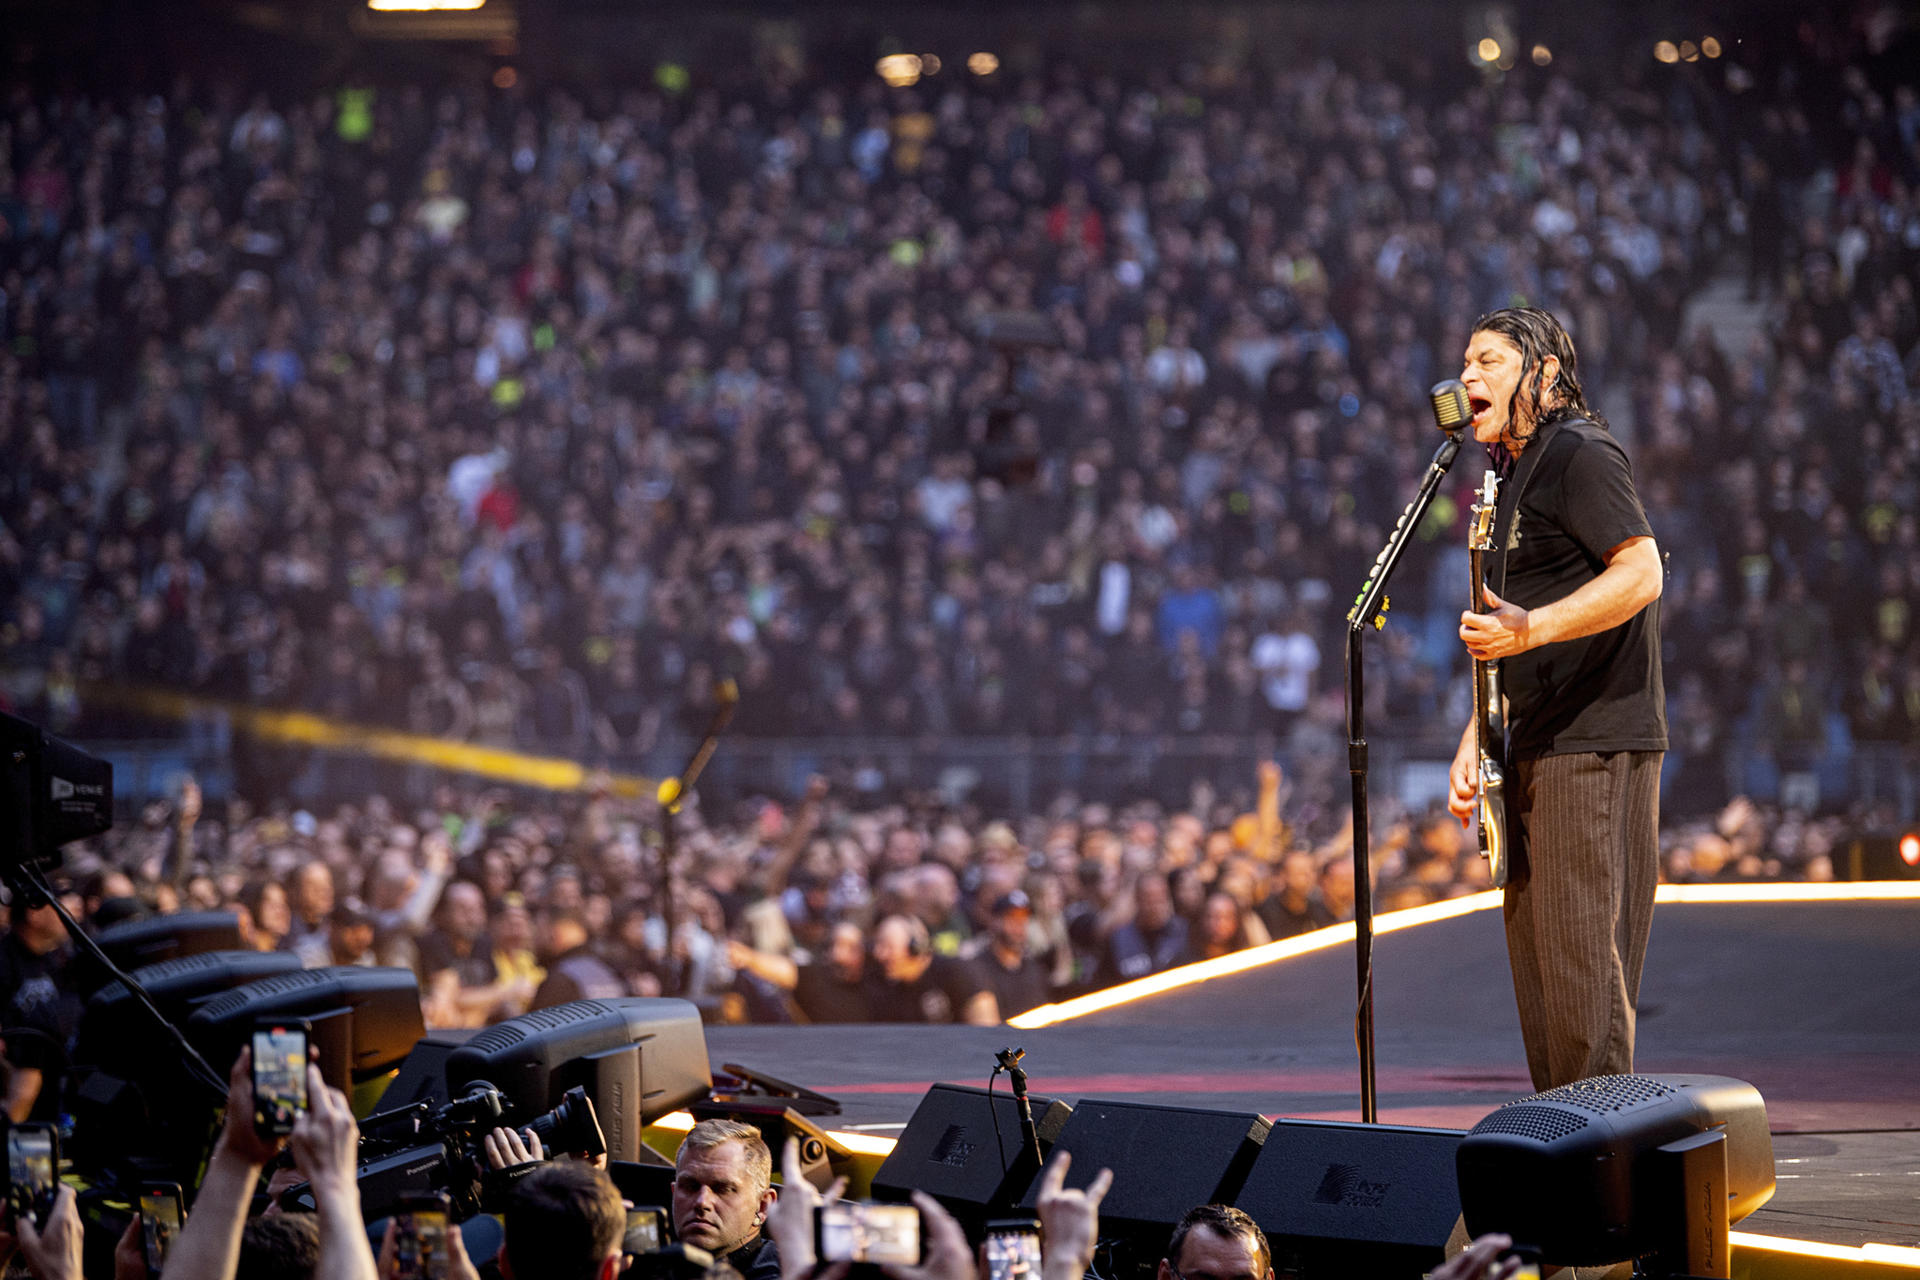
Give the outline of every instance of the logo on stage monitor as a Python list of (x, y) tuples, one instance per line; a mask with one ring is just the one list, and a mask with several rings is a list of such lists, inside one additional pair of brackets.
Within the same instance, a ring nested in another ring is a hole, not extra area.
[(1385, 1182), (1370, 1182), (1364, 1178), (1358, 1165), (1334, 1163), (1328, 1166), (1319, 1187), (1312, 1198), (1314, 1203), (1350, 1208), (1372, 1209), (1381, 1207), (1392, 1184)]
[(959, 1125), (949, 1125), (932, 1149), (930, 1156), (931, 1161), (955, 1168), (964, 1168), (977, 1145), (967, 1139), (965, 1129)]

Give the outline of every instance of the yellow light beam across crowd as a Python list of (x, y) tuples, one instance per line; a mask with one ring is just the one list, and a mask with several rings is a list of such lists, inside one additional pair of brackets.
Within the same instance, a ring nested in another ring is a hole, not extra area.
[(444, 770), (554, 791), (604, 790), (628, 798), (654, 794), (655, 782), (645, 778), (593, 770), (578, 762), (559, 757), (539, 756), (493, 747), (342, 722), (305, 712), (266, 709), (196, 697), (162, 689), (99, 685), (84, 691), (94, 701), (180, 720), (208, 713), (224, 714), (237, 727), (260, 738), (431, 766)]
[[(1354, 941), (1356, 926), (1348, 922), (1162, 972), (1070, 1000), (1041, 1006), (1009, 1019), (1009, 1025), (1022, 1029), (1050, 1026), (1169, 991)], [(1657, 903), (1749, 903), (1920, 900), (1920, 882), (1888, 881), (1882, 882), (1661, 885), (1657, 891)], [(1503, 894), (1491, 891), (1379, 915), (1374, 926), (1377, 936), (1499, 907)]]

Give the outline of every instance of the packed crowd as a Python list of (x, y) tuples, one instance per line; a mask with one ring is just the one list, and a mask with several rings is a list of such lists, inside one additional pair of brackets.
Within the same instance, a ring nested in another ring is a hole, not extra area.
[[(241, 801), (204, 816), (194, 791), (95, 842), (68, 847), (57, 881), (70, 912), (94, 932), (152, 912), (233, 911), (246, 947), (294, 952), (306, 966), (387, 964), (415, 970), (428, 1026), (470, 1028), (574, 999), (658, 994), (692, 999), (710, 1021), (995, 1022), (1074, 995), (1353, 918), (1354, 866), (1346, 832), (1313, 846), (1290, 820), (1295, 805), (1286, 778), (1272, 765), (1262, 768), (1250, 810), (1201, 794), (1186, 811), (1067, 804), (1015, 826), (927, 803), (870, 810), (846, 804), (819, 784), (789, 805), (761, 800), (734, 813), (703, 815), (696, 803), (680, 816), (671, 882), (661, 884), (663, 845), (657, 810), (604, 795), (542, 805), (492, 792), (440, 792), (434, 805), (403, 814), (381, 798), (319, 817), (306, 811), (253, 813)], [(7, 1041), (16, 1071), (8, 1105), (17, 1118), (54, 1113), (56, 1096), (37, 1087), (62, 1061), (49, 1047), (72, 1040), (82, 1008), (71, 943), (51, 908), (17, 912), (0, 948), (0, 1012), (7, 1026), (44, 1032)], [(1668, 836), (1663, 875), (1674, 883), (1833, 878), (1841, 821), (1778, 813), (1741, 799), (1705, 823), (1677, 826)], [(1370, 858), (1376, 911), (1399, 911), (1486, 888), (1487, 874), (1472, 837), (1442, 812), (1400, 814), (1378, 804)]]
[[(1281, 70), (940, 78), (901, 90), (777, 66), (711, 73), (686, 95), (655, 87), (585, 95), (352, 85), (287, 98), (192, 82), (149, 96), (9, 89), (0, 151), (0, 493), (0, 697), (63, 733), (128, 737), (171, 731), (117, 703), (104, 686), (151, 685), (495, 744), (630, 760), (702, 722), (713, 677), (738, 678), (740, 735), (1218, 733), (1309, 732), (1330, 691), (1343, 611), (1430, 452), (1424, 388), (1448, 372), (1475, 313), (1524, 297), (1567, 318), (1601, 402), (1625, 425), (1672, 574), (1665, 609), (1677, 742), (1671, 801), (1697, 810), (1810, 773), (1843, 800), (1850, 743), (1908, 744), (1920, 730), (1913, 477), (1920, 100), (1842, 34), (1757, 70), (1706, 61), (1592, 79), (1552, 66), (1485, 82), (1326, 60)], [(1460, 720), (1463, 467), (1398, 581), (1376, 713), (1405, 734)], [(1735, 357), (1681, 325), (1688, 296), (1743, 252), (1769, 328)], [(1053, 336), (1023, 352), (987, 340), (1027, 313)]]

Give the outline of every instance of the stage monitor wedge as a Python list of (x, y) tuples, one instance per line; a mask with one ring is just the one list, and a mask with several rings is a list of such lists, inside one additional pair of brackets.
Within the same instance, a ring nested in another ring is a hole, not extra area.
[(1305, 1276), (1419, 1276), (1438, 1266), (1460, 1210), (1455, 1164), (1462, 1131), (1388, 1125), (1282, 1119), (1275, 1123), (1236, 1202), (1267, 1233), (1277, 1272)]
[(1466, 1228), (1475, 1236), (1496, 1230), (1542, 1250), (1546, 1263), (1564, 1266), (1608, 1265), (1646, 1256), (1672, 1237), (1674, 1218), (1688, 1209), (1672, 1195), (1672, 1179), (1662, 1170), (1661, 1149), (1710, 1130), (1724, 1132), (1726, 1221), (1737, 1222), (1768, 1201), (1774, 1190), (1774, 1164), (1764, 1102), (1751, 1084), (1717, 1075), (1603, 1075), (1517, 1100), (1487, 1115), (1462, 1139), (1457, 1156), (1458, 1184)]
[(235, 1061), (258, 1017), (303, 1017), (315, 1023), (315, 1060), (336, 1087), (358, 1084), (398, 1068), (424, 1034), (417, 977), (412, 970), (393, 967), (333, 966), (284, 973), (240, 986), (203, 1004), (190, 1018), (185, 1029), (188, 1038), (218, 1069)]
[[(990, 1112), (986, 1090), (943, 1082), (930, 1087), (872, 1181), (875, 1199), (905, 1202), (915, 1188), (930, 1193), (961, 1221), (972, 1239), (978, 1237), (988, 1218), (1011, 1213), (1038, 1173), (1031, 1160), (1020, 1160), (1022, 1134), (1016, 1100), (1005, 1089), (994, 1092)], [(1062, 1101), (1030, 1095), (1029, 1100), (1043, 1154), (1050, 1152), (1073, 1110)]]
[[(1271, 1123), (1258, 1114), (1098, 1100), (1081, 1100), (1054, 1143), (1073, 1157), (1066, 1185), (1085, 1188), (1103, 1167), (1113, 1169), (1114, 1181), (1100, 1211), (1102, 1233), (1132, 1237), (1147, 1251), (1163, 1248), (1172, 1228), (1189, 1209), (1204, 1203), (1234, 1204), (1270, 1131)], [(1037, 1206), (1038, 1182), (1023, 1195), (1021, 1209), (1031, 1213)]]

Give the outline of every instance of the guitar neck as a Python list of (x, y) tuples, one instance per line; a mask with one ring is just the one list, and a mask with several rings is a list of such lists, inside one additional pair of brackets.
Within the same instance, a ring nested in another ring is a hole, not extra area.
[[(1483, 746), (1487, 725), (1487, 683), (1485, 678), (1487, 663), (1476, 657), (1473, 661), (1472, 679), (1476, 736)], [(1471, 546), (1469, 550), (1471, 588), (1470, 611), (1478, 613), (1485, 611), (1485, 602), (1482, 594), (1484, 554), (1478, 546)]]

